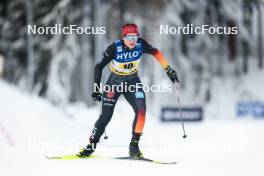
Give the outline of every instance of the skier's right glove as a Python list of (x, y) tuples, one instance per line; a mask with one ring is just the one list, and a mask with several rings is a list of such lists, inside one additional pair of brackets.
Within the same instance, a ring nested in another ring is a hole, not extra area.
[(91, 96), (92, 97), (94, 101), (96, 101), (100, 102), (102, 98), (102, 94), (99, 92), (93, 92)]

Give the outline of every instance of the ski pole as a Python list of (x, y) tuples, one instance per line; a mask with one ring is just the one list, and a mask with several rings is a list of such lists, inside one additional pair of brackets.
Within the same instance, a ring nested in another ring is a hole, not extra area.
[(180, 101), (179, 88), (178, 86), (180, 85), (176, 83), (176, 90), (177, 98), (179, 106), (180, 117), (181, 119), (181, 123), (183, 131), (183, 138), (186, 138), (187, 136), (185, 130), (183, 118), (182, 114), (182, 110)]

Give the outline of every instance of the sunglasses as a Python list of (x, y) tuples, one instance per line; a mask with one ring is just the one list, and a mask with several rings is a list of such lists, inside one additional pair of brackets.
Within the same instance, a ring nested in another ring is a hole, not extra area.
[(139, 37), (136, 35), (127, 35), (124, 37), (126, 40), (133, 41), (137, 41)]

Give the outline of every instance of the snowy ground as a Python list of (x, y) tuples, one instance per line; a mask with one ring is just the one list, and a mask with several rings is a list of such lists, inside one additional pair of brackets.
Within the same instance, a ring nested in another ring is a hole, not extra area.
[[(48, 155), (56, 155), (76, 153), (80, 148), (86, 144), (89, 135), (94, 122), (99, 114), (98, 108), (88, 109), (81, 105), (77, 105), (69, 107), (64, 111), (56, 109), (49, 103), (45, 100), (29, 96), (0, 80), (0, 144), (1, 148), (0, 153), (0, 165), (1, 175), (7, 176), (10, 175), (28, 176), (45, 175), (90, 175), (90, 174), (109, 175), (201, 175), (205, 176), (210, 175), (238, 175), (243, 176), (245, 175), (260, 176), (264, 175), (263, 165), (264, 161), (264, 127), (264, 121), (251, 119), (209, 120), (199, 123), (186, 124), (188, 139), (181, 138), (182, 134), (181, 129), (179, 124), (162, 124), (148, 115), (144, 135), (142, 138), (141, 147), (145, 156), (150, 158), (170, 161), (175, 159), (178, 163), (175, 165), (160, 165), (149, 163), (110, 160), (102, 159), (68, 160), (61, 161), (57, 160), (48, 160), (43, 156)], [(132, 110), (125, 101), (120, 101), (117, 105), (114, 116), (107, 129), (107, 133), (110, 138), (106, 141), (102, 141), (96, 153), (101, 155), (116, 156), (122, 156), (127, 155), (127, 150), (130, 138), (130, 134), (133, 117)]]

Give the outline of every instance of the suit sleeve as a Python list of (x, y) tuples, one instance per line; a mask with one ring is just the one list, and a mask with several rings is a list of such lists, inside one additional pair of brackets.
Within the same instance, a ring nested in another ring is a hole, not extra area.
[(165, 69), (169, 66), (169, 65), (167, 61), (164, 57), (163, 55), (157, 48), (153, 47), (147, 42), (145, 40), (141, 39), (143, 47), (143, 52), (154, 56), (156, 60), (160, 63), (164, 70)]
[[(101, 81), (102, 71), (105, 66), (115, 57), (115, 47), (113, 42), (108, 48), (104, 51), (102, 59), (98, 62), (97, 63), (95, 66), (94, 77), (94, 84), (96, 84), (99, 88), (99, 85)], [(100, 90), (95, 90), (98, 91)]]

